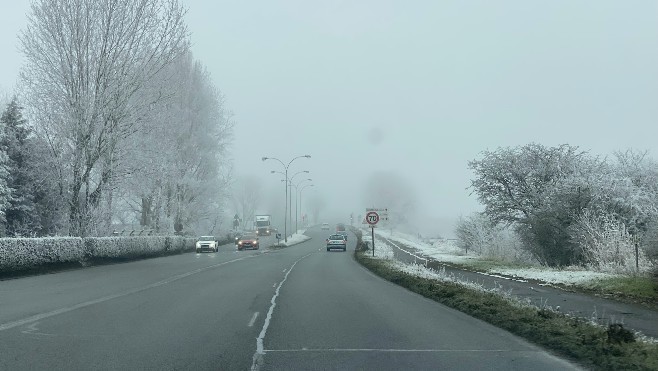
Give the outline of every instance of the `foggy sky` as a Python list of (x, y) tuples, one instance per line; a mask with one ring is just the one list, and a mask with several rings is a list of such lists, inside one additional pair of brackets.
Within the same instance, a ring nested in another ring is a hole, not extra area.
[[(484, 150), (537, 142), (548, 146), (569, 143), (601, 155), (625, 148), (649, 149), (653, 158), (658, 157), (658, 1), (616, 1), (379, 1), (238, 1), (186, 0), (194, 53), (208, 68), (217, 86), (223, 91), (236, 123), (232, 155), (236, 174), (259, 175), (268, 188), (282, 187), (279, 176), (268, 173), (282, 168), (274, 162), (262, 163), (262, 155), (288, 160), (297, 155), (310, 154), (313, 158), (296, 160), (290, 171), (310, 170), (317, 194), (328, 200), (328, 218), (340, 219), (362, 211), (365, 179), (374, 171), (394, 171), (407, 179), (420, 200), (421, 233), (451, 235), (453, 219), (481, 208), (467, 189), (471, 176), (466, 164)], [(0, 90), (10, 91), (17, 79), (20, 63), (16, 35), (24, 23), (28, 5), (22, 1), (3, 4), (3, 21), (0, 25)]]

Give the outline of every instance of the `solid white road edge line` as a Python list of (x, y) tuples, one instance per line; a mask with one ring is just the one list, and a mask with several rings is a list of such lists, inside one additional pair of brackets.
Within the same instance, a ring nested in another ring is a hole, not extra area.
[(44, 319), (100, 303), (137, 293), (173, 282), (204, 271), (211, 269), (234, 262), (254, 257), (258, 255), (250, 255), (201, 268), (185, 273), (181, 274), (138, 288), (133, 289), (120, 293), (106, 296), (74, 305), (69, 307), (65, 307), (48, 312), (35, 315), (22, 319), (2, 324), (0, 324), (0, 331), (6, 330)]
[(443, 353), (456, 352), (499, 353), (506, 352), (527, 353), (533, 353), (542, 352), (539, 350), (521, 350), (499, 349), (457, 349), (453, 350), (449, 349), (373, 349), (367, 348), (343, 349), (330, 348), (326, 349), (285, 349), (265, 350), (266, 353), (287, 352), (439, 352)]
[(256, 342), (257, 344), (256, 351), (253, 356), (252, 361), (252, 365), (251, 370), (255, 371), (259, 370), (263, 357), (265, 353), (263, 345), (263, 342), (272, 317), (273, 312), (276, 305), (276, 298), (279, 296), (280, 290), (282, 286), (297, 263), (307, 257), (315, 253), (316, 252), (312, 252), (303, 256), (297, 260), (288, 268), (286, 273), (283, 279), (276, 288), (275, 293), (271, 299), (271, 304), (266, 316), (263, 327), (258, 337)]

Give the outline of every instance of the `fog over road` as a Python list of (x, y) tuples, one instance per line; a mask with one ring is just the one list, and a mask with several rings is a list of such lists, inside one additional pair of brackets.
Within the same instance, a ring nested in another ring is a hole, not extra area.
[(236, 252), (233, 245), (223, 245), (218, 253), (187, 254), (0, 281), (0, 369), (22, 370), (45, 369), (260, 369), (264, 370), (285, 369), (436, 369), (549, 370), (574, 368), (570, 364), (506, 332), (422, 297), (374, 276), (353, 260), (354, 238), (351, 234), (348, 252), (327, 252), (324, 247), (325, 231), (307, 230), (312, 239), (296, 246), (278, 250), (265, 248), (274, 241), (267, 237), (262, 250)]

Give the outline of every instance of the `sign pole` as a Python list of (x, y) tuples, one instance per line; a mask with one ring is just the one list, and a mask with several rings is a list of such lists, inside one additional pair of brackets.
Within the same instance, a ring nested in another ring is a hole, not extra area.
[(375, 254), (375, 241), (374, 232), (374, 228), (371, 228), (371, 230), (372, 236), (371, 234), (372, 240), (372, 255), (374, 258)]

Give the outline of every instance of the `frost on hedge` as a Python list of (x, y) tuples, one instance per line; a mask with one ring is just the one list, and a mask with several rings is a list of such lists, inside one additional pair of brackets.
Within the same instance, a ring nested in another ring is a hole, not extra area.
[(0, 271), (11, 271), (25, 269), (53, 263), (69, 263), (80, 262), (85, 259), (85, 253), (82, 239), (75, 237), (50, 237), (48, 238), (4, 238), (0, 239)]
[(141, 237), (89, 237), (85, 238), (71, 237), (25, 238), (0, 238), (0, 272), (7, 272), (25, 270), (51, 264), (72, 263), (84, 263), (91, 260), (116, 259), (129, 259), (160, 256), (194, 250), (196, 240), (192, 238), (186, 238), (178, 236), (145, 236)]

